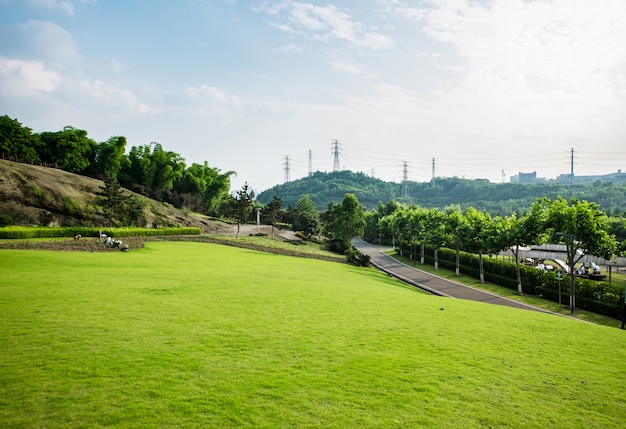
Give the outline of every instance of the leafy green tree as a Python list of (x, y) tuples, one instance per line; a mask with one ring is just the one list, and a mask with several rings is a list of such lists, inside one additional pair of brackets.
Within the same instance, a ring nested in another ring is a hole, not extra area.
[(253, 207), (254, 191), (250, 189), (247, 182), (245, 182), (241, 190), (236, 191), (236, 195), (233, 199), (233, 210), (235, 218), (237, 222), (237, 227), (236, 238), (238, 238), (241, 224), (247, 222), (252, 211)]
[(149, 196), (158, 200), (163, 201), (165, 196), (173, 189), (174, 182), (182, 178), (185, 168), (184, 159), (177, 153), (164, 150), (161, 144), (157, 143), (152, 143), (148, 145), (132, 147), (128, 155), (128, 163), (120, 169), (119, 179), (122, 186), (134, 190), (139, 193)]
[(365, 228), (365, 222), (363, 208), (354, 194), (346, 194), (343, 199), (341, 204), (334, 206), (332, 220), (331, 224), (326, 226), (333, 238), (343, 241), (348, 245), (353, 237), (362, 235)]
[(464, 224), (465, 220), (462, 212), (460, 206), (454, 205), (446, 208), (444, 212), (445, 216), (445, 222), (444, 226), (449, 244), (454, 248), (456, 256), (456, 266), (455, 270), (456, 276), (460, 276), (460, 251), (463, 244), (463, 237), (462, 233), (464, 229)]
[(182, 177), (173, 183), (173, 191), (172, 196), (173, 202), (180, 206), (184, 206), (200, 212), (208, 212), (216, 208), (222, 199), (230, 191), (230, 177), (234, 172), (221, 173), (219, 169), (210, 167), (206, 161), (202, 165), (194, 163), (183, 171)]
[(126, 138), (122, 136), (115, 136), (110, 138), (105, 142), (99, 143), (95, 149), (94, 164), (90, 169), (91, 175), (98, 178), (107, 176), (113, 178), (117, 178), (120, 170), (123, 166), (127, 166), (130, 162), (125, 155), (126, 145)]
[(90, 155), (94, 152), (97, 145), (96, 142), (88, 137), (87, 131), (78, 129), (67, 125), (62, 131), (54, 132), (45, 132), (38, 134), (42, 144), (42, 160), (55, 164), (63, 170), (77, 174), (81, 174), (85, 172), (90, 165)]
[(99, 203), (102, 207), (105, 215), (109, 223), (108, 227), (117, 226), (120, 222), (120, 214), (122, 211), (122, 204), (124, 200), (123, 190), (116, 179), (112, 177), (107, 176), (103, 179), (104, 185), (101, 189)]
[(446, 228), (446, 218), (445, 214), (437, 209), (430, 209), (426, 212), (425, 221), (425, 228), (424, 242), (425, 244), (434, 248), (434, 265), (435, 269), (438, 269), (438, 253), (439, 249), (448, 243), (449, 239), (448, 231)]
[(274, 233), (275, 225), (279, 218), (280, 211), (282, 207), (282, 199), (276, 196), (274, 196), (272, 200), (266, 207), (263, 213), (266, 222), (272, 226), (272, 238), (274, 238)]
[(428, 210), (418, 206), (410, 206), (408, 213), (408, 230), (413, 262), (417, 260), (417, 246), (419, 243), (420, 253), (420, 264), (424, 264), (425, 257), (424, 254), (424, 249), (427, 232), (427, 226)]
[(510, 249), (514, 256), (515, 260), (518, 289), (518, 294), (523, 296), (523, 291), (519, 259), (520, 252), (532, 244), (543, 244), (547, 239), (545, 232), (546, 212), (541, 202), (535, 202), (527, 214), (520, 218), (515, 214), (505, 217), (495, 216), (494, 221), (495, 232), (494, 239), (498, 242), (495, 246), (502, 250), (506, 249)]
[(303, 233), (308, 236), (319, 234), (321, 230), (320, 215), (316, 208), (316, 206), (308, 195), (303, 195), (296, 203), (295, 208), (298, 214), (293, 223), (293, 230), (304, 232)]
[(483, 255), (491, 250), (493, 245), (493, 236), (494, 228), (492, 218), (490, 214), (481, 212), (470, 206), (463, 214), (464, 221), (460, 227), (459, 230), (464, 250), (473, 253), (478, 254), (479, 258), (480, 283), (484, 285), (485, 279), (484, 272)]
[(37, 151), (40, 145), (37, 135), (33, 135), (31, 129), (23, 126), (17, 119), (11, 119), (7, 114), (0, 117), (0, 154), (2, 159), (10, 159), (22, 162), (36, 162), (40, 160)]
[(574, 198), (568, 201), (559, 196), (556, 200), (550, 200), (546, 198), (541, 199), (537, 204), (543, 204), (547, 211), (546, 225), (552, 241), (565, 244), (567, 251), (567, 261), (570, 277), (570, 308), (573, 313), (575, 306), (575, 284), (574, 267), (585, 255), (590, 254), (610, 260), (617, 249), (615, 237), (608, 232), (609, 228), (608, 216), (600, 210), (598, 204), (579, 200)]

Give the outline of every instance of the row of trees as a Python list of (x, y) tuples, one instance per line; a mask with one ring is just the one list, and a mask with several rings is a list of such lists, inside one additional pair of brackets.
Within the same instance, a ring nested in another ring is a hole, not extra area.
[(175, 152), (167, 151), (158, 143), (132, 147), (126, 154), (127, 139), (122, 136), (114, 136), (103, 142), (98, 143), (89, 137), (86, 131), (68, 126), (59, 131), (35, 133), (29, 128), (24, 126), (17, 120), (4, 115), (0, 117), (0, 158), (21, 162), (34, 163), (55, 167), (69, 172), (99, 179), (118, 181), (121, 186), (141, 194), (178, 207), (186, 207), (194, 211), (209, 213), (230, 197), (230, 177), (235, 174), (232, 170), (224, 173), (206, 163), (186, 166), (183, 157)]
[(417, 248), (420, 247), (420, 257), (423, 264), (425, 247), (435, 248), (435, 267), (437, 267), (437, 251), (444, 247), (455, 249), (457, 257), (457, 276), (459, 273), (459, 252), (464, 251), (479, 255), (480, 282), (484, 282), (483, 255), (496, 253), (510, 248), (515, 257), (517, 270), (518, 292), (523, 294), (519, 265), (520, 249), (531, 244), (560, 243), (567, 245), (568, 264), (571, 268), (589, 253), (610, 260), (614, 254), (626, 251), (623, 241), (620, 250), (614, 235), (609, 233), (608, 217), (599, 208), (597, 204), (575, 199), (567, 200), (563, 198), (550, 199), (545, 197), (536, 200), (525, 215), (494, 216), (471, 207), (463, 210), (458, 206), (451, 206), (443, 210), (422, 208), (414, 205), (409, 206), (395, 203), (380, 204), (377, 209), (366, 215), (367, 224), (365, 239), (377, 241), (395, 241), (408, 246), (413, 257), (417, 259)]

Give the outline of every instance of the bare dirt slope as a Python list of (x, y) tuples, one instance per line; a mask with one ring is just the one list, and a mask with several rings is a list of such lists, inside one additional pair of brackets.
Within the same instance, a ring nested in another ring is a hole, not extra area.
[[(95, 204), (98, 194), (103, 186), (103, 181), (70, 173), (57, 169), (0, 160), (0, 214), (8, 214), (19, 224), (60, 225), (78, 225), (93, 226), (106, 225)], [(205, 233), (218, 234), (234, 233), (234, 226), (209, 219), (202, 215), (187, 213), (160, 203), (152, 199), (134, 194), (148, 202), (145, 210), (148, 226), (174, 224), (181, 226), (200, 227)], [(127, 189), (125, 193), (132, 194)]]

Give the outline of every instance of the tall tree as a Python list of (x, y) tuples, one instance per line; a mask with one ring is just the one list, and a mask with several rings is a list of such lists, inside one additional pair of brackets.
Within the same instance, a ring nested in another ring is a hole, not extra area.
[(479, 263), (480, 281), (482, 285), (485, 281), (483, 255), (491, 250), (493, 233), (493, 221), (491, 215), (479, 211), (472, 207), (470, 207), (463, 212), (464, 221), (460, 228), (464, 251), (465, 250), (469, 252), (478, 254), (479, 258)]
[(342, 241), (348, 245), (352, 238), (363, 234), (365, 227), (365, 222), (363, 208), (354, 194), (346, 194), (343, 199), (340, 205), (335, 206), (335, 213), (333, 217), (333, 222), (327, 226), (333, 237)]
[(316, 208), (316, 206), (307, 193), (296, 202), (295, 208), (297, 212), (297, 215), (293, 223), (294, 230), (303, 232), (305, 235), (309, 236), (319, 234), (321, 230), (320, 215)]
[(245, 182), (241, 190), (236, 191), (236, 195), (233, 199), (234, 211), (235, 218), (237, 222), (237, 226), (236, 239), (240, 231), (240, 225), (248, 221), (251, 212), (253, 208), (254, 191), (250, 189), (247, 182)]
[(39, 157), (37, 151), (39, 145), (39, 141), (37, 135), (33, 135), (31, 129), (27, 127), (23, 127), (21, 123), (15, 119), (11, 119), (7, 114), (0, 117), (0, 158), (5, 159), (10, 159), (21, 162), (35, 162), (39, 161)]
[(43, 144), (42, 151), (44, 161), (56, 164), (61, 169), (72, 173), (81, 174), (86, 171), (90, 164), (90, 156), (94, 151), (97, 143), (88, 137), (87, 131), (78, 129), (67, 125), (62, 131), (54, 132), (45, 132), (38, 134)]
[(464, 224), (465, 220), (462, 212), (460, 206), (456, 205), (457, 206), (450, 206), (445, 209), (445, 223), (446, 235), (448, 236), (449, 244), (452, 245), (455, 250), (456, 258), (456, 266), (455, 270), (456, 276), (460, 276), (460, 251), (463, 244), (463, 237), (462, 233), (464, 229)]
[(496, 216), (494, 219), (495, 233), (494, 237), (498, 244), (495, 246), (501, 249), (510, 249), (514, 256), (515, 260), (516, 271), (518, 290), (518, 295), (523, 295), (523, 291), (519, 259), (520, 252), (528, 246), (532, 244), (543, 244), (547, 238), (545, 231), (546, 212), (542, 203), (538, 201), (532, 205), (531, 209), (527, 214), (520, 218), (515, 214), (505, 217)]
[(107, 176), (111, 178), (117, 178), (120, 170), (123, 166), (127, 166), (130, 162), (125, 155), (126, 145), (126, 138), (122, 136), (115, 136), (110, 138), (106, 141), (98, 144), (95, 153), (95, 164), (90, 170), (95, 177), (103, 177)]
[(437, 209), (430, 209), (426, 212), (425, 221), (425, 232), (424, 241), (426, 245), (431, 246), (434, 250), (434, 265), (435, 269), (439, 269), (438, 262), (438, 252), (440, 248), (447, 244), (449, 240), (448, 231), (446, 228), (446, 219), (445, 214)]
[(274, 238), (274, 229), (279, 217), (280, 211), (282, 207), (282, 199), (274, 195), (272, 200), (266, 207), (264, 211), (264, 215), (265, 219), (272, 227), (272, 238)]
[(573, 314), (575, 306), (575, 284), (574, 267), (576, 263), (580, 262), (585, 255), (590, 254), (610, 260), (617, 248), (615, 237), (608, 232), (609, 228), (608, 218), (605, 213), (600, 210), (598, 204), (579, 200), (574, 198), (568, 201), (559, 196), (556, 200), (551, 201), (547, 198), (541, 199), (539, 203), (545, 205), (547, 209), (546, 225), (549, 231), (552, 241), (565, 244), (567, 251), (567, 263), (570, 276), (570, 308)]

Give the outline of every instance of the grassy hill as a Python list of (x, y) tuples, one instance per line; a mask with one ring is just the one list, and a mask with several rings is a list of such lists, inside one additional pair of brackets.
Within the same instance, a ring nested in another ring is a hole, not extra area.
[(146, 248), (128, 253), (81, 253), (0, 250), (0, 417), (1, 427), (176, 427), (473, 428), (622, 428), (626, 417), (626, 353), (624, 331), (551, 315), (456, 299), (427, 296), (375, 270), (202, 243), (147, 243)]
[(346, 193), (354, 194), (362, 205), (369, 209), (375, 209), (380, 202), (385, 203), (392, 200), (419, 205), (423, 207), (443, 209), (448, 206), (457, 204), (464, 208), (470, 206), (493, 215), (508, 215), (516, 212), (525, 213), (537, 198), (546, 196), (553, 199), (559, 196), (567, 199), (574, 198), (598, 203), (601, 209), (609, 215), (619, 216), (626, 211), (626, 182), (615, 183), (604, 181), (571, 185), (567, 183), (554, 181), (543, 181), (532, 184), (512, 183), (493, 183), (483, 179), (470, 180), (456, 177), (438, 178), (433, 181), (420, 183), (408, 181), (406, 194), (402, 194), (402, 183), (390, 183), (362, 174), (349, 171), (327, 173), (317, 172), (303, 178), (275, 186), (258, 194), (257, 200), (265, 204), (269, 203), (275, 195), (281, 198), (284, 206), (293, 205), (306, 193), (321, 211), (326, 209), (329, 202), (340, 203)]
[[(0, 159), (0, 214), (6, 214), (12, 217), (16, 223), (24, 224), (69, 226), (73, 225), (92, 226), (108, 226), (107, 220), (103, 216), (96, 203), (97, 196), (103, 186), (103, 181), (66, 172), (62, 170), (8, 161)], [(198, 227), (208, 233), (220, 232), (225, 226), (200, 215), (184, 212), (140, 195), (124, 190), (126, 195), (132, 194), (146, 202), (145, 215), (149, 226), (177, 225)]]

